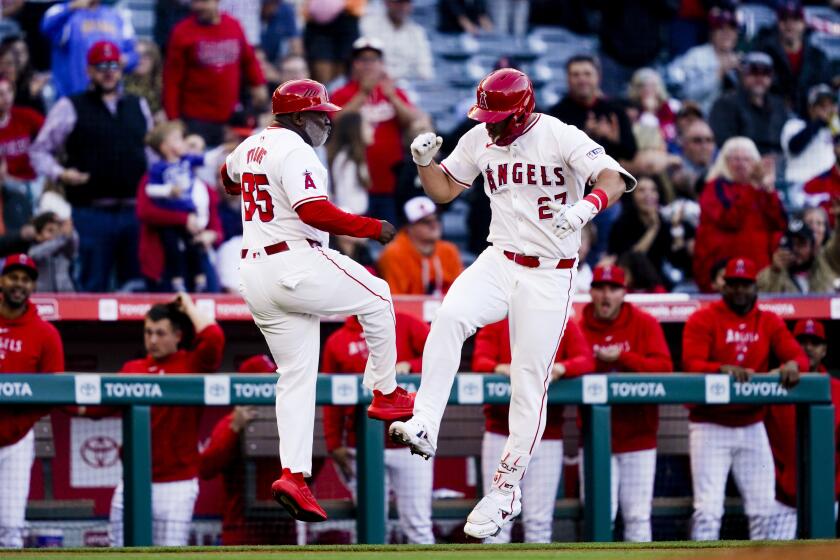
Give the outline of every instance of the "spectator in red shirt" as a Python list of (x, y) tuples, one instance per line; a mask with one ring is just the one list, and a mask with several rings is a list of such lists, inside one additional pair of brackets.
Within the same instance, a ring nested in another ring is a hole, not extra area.
[[(595, 268), (590, 293), (592, 301), (584, 307), (581, 317), (581, 327), (595, 357), (594, 373), (657, 373), (673, 371), (672, 361), (662, 328), (654, 317), (624, 300), (626, 293), (624, 269), (614, 265), (602, 265)], [(612, 406), (611, 423), (611, 514), (614, 521), (620, 504), (625, 529), (624, 540), (638, 542), (651, 542), (651, 513), (656, 462), (658, 405)]]
[(364, 120), (371, 125), (374, 131), (372, 143), (367, 147), (367, 160), (370, 177), (368, 215), (398, 224), (398, 212), (395, 198), (396, 178), (393, 168), (403, 160), (402, 134), (422, 113), (412, 105), (404, 91), (396, 87), (385, 71), (382, 45), (378, 40), (361, 37), (353, 45), (351, 80), (331, 95), (332, 101), (344, 109), (334, 117), (338, 119), (352, 112), (360, 112)]
[(254, 106), (261, 107), (268, 101), (266, 82), (253, 49), (249, 44), (240, 25), (235, 19), (219, 11), (219, 0), (190, 0), (192, 15), (178, 23), (173, 29), (167, 49), (163, 78), (163, 105), (168, 117), (182, 119), (191, 131), (202, 136), (209, 146), (220, 145), (224, 139), (224, 125), (234, 112), (244, 80), (250, 87), (251, 101)]
[[(432, 530), (431, 507), (433, 483), (434, 461), (422, 461), (411, 456), (409, 449), (395, 444), (387, 438), (385, 443), (386, 501), (389, 487), (394, 490), (400, 527), (408, 542), (414, 544), (435, 544)], [(355, 406), (325, 406), (323, 420), (326, 445), (339, 475), (356, 500), (356, 483), (354, 414)], [(361, 326), (355, 316), (347, 317), (346, 323), (329, 337), (324, 346), (321, 368), (322, 373), (336, 374), (361, 373), (365, 370), (369, 354)], [(422, 368), (422, 355), (429, 329), (426, 323), (409, 315), (396, 313), (396, 341), (397, 357), (396, 370), (398, 374), (420, 373)]]
[[(151, 408), (153, 543), (157, 546), (185, 546), (188, 540), (193, 508), (198, 492), (199, 455), (198, 448), (198, 432), (202, 408), (185, 406), (156, 406)], [(218, 324), (201, 313), (187, 294), (181, 292), (172, 303), (154, 305), (146, 314), (144, 324), (144, 343), (147, 354), (145, 358), (126, 362), (118, 373), (168, 375), (214, 373), (219, 368), (224, 348), (224, 334)], [(109, 538), (112, 546), (123, 546), (123, 483), (116, 487), (111, 504)], [(81, 406), (78, 414), (96, 418), (114, 414), (113, 407), (96, 407), (91, 410)]]
[(743, 137), (734, 137), (725, 142), (711, 170), (699, 201), (701, 209), (699, 226), (696, 233), (694, 263), (694, 277), (702, 291), (711, 292), (710, 270), (715, 262), (723, 258), (741, 257), (752, 260), (760, 271), (770, 264), (772, 254), (786, 226), (786, 215), (778, 194), (774, 189), (775, 175), (761, 160), (756, 146), (750, 139)]
[[(62, 341), (57, 329), (39, 317), (36, 307), (28, 301), (35, 288), (38, 272), (33, 260), (23, 253), (7, 257), (0, 276), (0, 349), (0, 380), (5, 373), (53, 373), (64, 371), (64, 357)], [(30, 475), (35, 456), (33, 426), (50, 409), (41, 407), (4, 405), (0, 410), (0, 485), (3, 489), (0, 501), (0, 548), (22, 548), (25, 525), (25, 510), (30, 487)]]
[[(774, 481), (772, 455), (764, 425), (765, 407), (760, 405), (699, 405), (690, 407), (689, 440), (694, 502), (691, 533), (692, 540), (718, 540), (724, 507), (725, 487), (730, 468), (743, 499), (751, 539), (767, 539), (774, 506)], [(749, 259), (736, 257), (727, 262), (722, 300), (695, 312), (687, 320), (683, 335), (683, 369), (688, 372), (729, 374), (735, 383), (748, 383), (752, 375), (768, 372), (771, 353), (780, 361), (781, 386), (786, 389), (799, 381), (799, 372), (808, 368), (807, 357), (777, 314), (757, 308), (756, 264)]]
[[(221, 475), (224, 491), (221, 544), (226, 546), (237, 545), (293, 544), (289, 539), (295, 532), (290, 530), (288, 521), (247, 523), (245, 518), (246, 498), (246, 460), (243, 454), (241, 436), (243, 429), (256, 417), (257, 409), (253, 406), (236, 406), (215, 425), (208, 444), (200, 454), (199, 476), (206, 480)], [(280, 468), (278, 459), (266, 459), (255, 460), (256, 478), (254, 486), (257, 490), (269, 487)], [(267, 355), (254, 355), (241, 363), (237, 372), (244, 374), (274, 373), (277, 369), (274, 363)]]
[[(797, 478), (796, 409), (795, 405), (772, 405), (768, 407), (764, 422), (774, 459), (776, 480), (775, 491), (776, 500), (774, 513), (771, 520), (768, 538), (772, 540), (791, 540), (797, 537), (797, 517), (796, 502)], [(824, 325), (819, 321), (809, 319), (799, 321), (794, 325), (793, 334), (807, 356), (809, 364), (808, 371), (827, 374), (828, 372), (823, 362), (827, 352), (827, 342)], [(834, 405), (835, 463), (840, 464), (840, 408), (840, 380), (829, 375), (831, 398)], [(840, 470), (835, 470), (835, 496), (840, 495)]]
[[(547, 543), (552, 541), (552, 529), (555, 504), (563, 466), (563, 405), (550, 405), (547, 410), (546, 428), (540, 443), (528, 466), (528, 476), (522, 480), (523, 523), (525, 532), (525, 542)], [(510, 375), (511, 354), (509, 321), (506, 319), (482, 328), (476, 336), (472, 364), (472, 371)], [(576, 377), (589, 372), (594, 368), (594, 361), (582, 332), (574, 321), (569, 321), (555, 357), (551, 382)], [(509, 433), (508, 419), (509, 405), (484, 405), (485, 431), (482, 442), (482, 464), (483, 486), (489, 490), (496, 469), (498, 458), (502, 456)], [(510, 543), (512, 524), (507, 524), (498, 535), (486, 540), (493, 543)]]

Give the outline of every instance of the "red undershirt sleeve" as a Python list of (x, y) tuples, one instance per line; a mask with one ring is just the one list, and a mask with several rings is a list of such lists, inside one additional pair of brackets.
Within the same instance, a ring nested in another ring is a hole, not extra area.
[(383, 226), (379, 220), (347, 213), (337, 207), (327, 200), (314, 200), (297, 206), (296, 211), (303, 222), (318, 229), (334, 235), (346, 235), (359, 238), (379, 239)]

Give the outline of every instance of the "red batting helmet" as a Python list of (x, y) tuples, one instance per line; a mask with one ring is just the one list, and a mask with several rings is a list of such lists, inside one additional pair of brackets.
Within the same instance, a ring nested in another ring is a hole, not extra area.
[(503, 146), (511, 143), (522, 134), (535, 107), (534, 89), (530, 80), (523, 72), (510, 68), (503, 68), (492, 72), (479, 83), (476, 94), (477, 100), (468, 113), (468, 117), (479, 122), (490, 123), (497, 123), (513, 115), (510, 123), (495, 142), (498, 145)]
[(275, 89), (272, 98), (272, 113), (277, 114), (284, 114), (304, 111), (339, 112), (342, 108), (329, 102), (329, 96), (324, 85), (316, 81), (308, 79), (286, 81)]

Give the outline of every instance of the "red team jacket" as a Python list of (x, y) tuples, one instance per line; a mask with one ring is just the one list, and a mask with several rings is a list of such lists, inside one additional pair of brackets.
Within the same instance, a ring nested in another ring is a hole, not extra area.
[(695, 277), (701, 289), (706, 292), (710, 291), (710, 272), (715, 263), (721, 259), (739, 257), (752, 259), (759, 271), (770, 264), (771, 256), (786, 226), (785, 213), (777, 192), (769, 193), (747, 184), (738, 184), (720, 179), (707, 183), (700, 197), (701, 219), (696, 234), (696, 249), (693, 266)]
[[(498, 364), (511, 364), (510, 332), (509, 323), (506, 319), (482, 328), (478, 333), (475, 340), (472, 365), (473, 371), (492, 373)], [(593, 369), (594, 363), (586, 341), (579, 327), (570, 319), (555, 358), (555, 363), (563, 363), (567, 369), (564, 378), (577, 377)], [(487, 432), (509, 436), (509, 405), (484, 405), (485, 428)], [(563, 438), (563, 405), (550, 405), (547, 410), (547, 420), (543, 439), (551, 439), (558, 440)]]
[[(64, 357), (62, 340), (55, 327), (41, 319), (35, 306), (29, 302), (23, 315), (11, 320), (0, 317), (0, 374), (29, 373), (52, 373), (64, 371)], [(50, 407), (41, 407), (5, 405), (0, 408), (0, 447), (11, 445), (21, 440), (41, 417), (49, 413)]]
[(45, 120), (43, 116), (35, 110), (25, 107), (19, 107), (15, 106), (10, 109), (9, 119), (5, 126), (0, 126), (0, 158), (5, 159), (7, 166), (7, 171), (11, 176), (26, 180), (35, 179), (37, 175), (32, 167), (29, 156), (29, 147), (37, 135)]
[[(324, 344), (321, 373), (340, 373), (351, 374), (364, 372), (368, 356), (368, 350), (360, 324), (354, 316), (349, 316), (342, 327), (330, 335)], [(411, 363), (411, 373), (420, 373), (422, 368), (422, 354), (429, 331), (429, 326), (424, 322), (409, 315), (396, 312), (396, 341), (398, 362), (407, 361)], [(326, 447), (329, 452), (343, 446), (356, 447), (356, 439), (354, 425), (354, 406), (325, 406), (323, 410), (323, 422)], [(385, 447), (399, 447), (387, 439)]]
[[(661, 326), (653, 316), (629, 303), (624, 302), (615, 320), (607, 322), (595, 318), (591, 302), (584, 307), (581, 319), (581, 328), (594, 353), (594, 349), (620, 345), (623, 349), (617, 361), (610, 363), (595, 360), (595, 373), (655, 373), (670, 372), (674, 369), (671, 357)], [(613, 454), (657, 448), (658, 405), (612, 406), (611, 421), (611, 445)]]
[[(776, 499), (781, 502), (791, 507), (796, 507), (797, 486), (796, 481), (797, 454), (796, 447), (796, 405), (769, 405), (767, 409), (764, 422), (773, 455), (775, 465)], [(831, 399), (834, 407), (835, 453), (835, 465), (840, 467), (840, 408), (840, 380), (830, 376)], [(835, 470), (835, 496), (840, 496), (840, 468)], [(821, 366), (817, 371), (828, 374), (825, 367)]]
[[(152, 406), (151, 410), (152, 482), (167, 482), (192, 479), (198, 475), (199, 456), (198, 447), (198, 430), (203, 407), (171, 406)], [(214, 373), (221, 364), (224, 345), (224, 335), (222, 329), (216, 324), (211, 324), (197, 334), (193, 350), (180, 350), (159, 363), (150, 357), (126, 362), (119, 373), (127, 374), (154, 374), (165, 375)], [(92, 416), (102, 416), (94, 411)]]
[[(683, 334), (683, 367), (686, 372), (709, 373), (719, 373), (721, 365), (740, 365), (762, 374), (768, 371), (771, 351), (781, 363), (793, 359), (798, 362), (801, 371), (807, 371), (809, 363), (805, 354), (780, 317), (773, 312), (760, 310), (757, 306), (745, 316), (740, 316), (731, 311), (722, 300), (695, 312), (687, 320)], [(733, 427), (747, 426), (763, 420), (765, 412), (764, 405), (690, 405), (690, 422), (706, 422)]]
[(179, 22), (173, 29), (167, 50), (163, 73), (163, 105), (169, 119), (192, 118), (210, 122), (223, 123), (228, 121), (239, 99), (242, 75), (250, 86), (265, 84), (263, 73), (238, 21), (223, 12), (220, 23), (213, 25), (203, 25), (192, 15)]

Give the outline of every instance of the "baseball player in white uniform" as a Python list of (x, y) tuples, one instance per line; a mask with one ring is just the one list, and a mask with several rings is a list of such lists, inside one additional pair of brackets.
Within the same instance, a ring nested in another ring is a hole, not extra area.
[[(519, 484), (544, 430), (546, 419), (546, 396), (554, 357), (565, 329), (572, 298), (581, 228), (599, 213), (635, 187), (636, 180), (585, 133), (550, 116), (533, 112), (535, 104), (532, 84), (524, 73), (506, 68), (492, 72), (477, 86), (477, 101), (467, 115), (480, 123), (461, 138), (453, 153), (438, 165), (433, 159), (443, 141), (433, 133), (420, 134), (410, 146), (426, 194), (439, 204), (451, 201), (464, 191), (479, 174), (483, 174), (485, 192), (490, 199), (492, 217), (488, 240), (492, 245), (455, 281), (437, 313), (424, 351), (421, 383), (411, 420), (391, 424), (390, 436), (426, 458), (434, 456), (440, 423), (460, 361), (463, 342), (479, 328), (509, 316), (512, 352), (509, 437), (494, 477), (492, 488), (467, 517), (464, 533), (478, 539), (495, 535), (521, 511)], [(587, 185), (593, 185), (592, 192), (584, 197)]]
[(329, 114), (341, 109), (330, 102), (324, 85), (311, 80), (291, 80), (280, 85), (272, 96), (272, 108), (275, 118), (270, 126), (245, 140), (230, 154), (220, 172), (227, 191), (242, 194), (243, 241), (240, 290), (271, 351), (279, 376), (276, 389), (276, 408), (282, 476), (272, 485), (273, 496), (294, 518), (304, 521), (323, 521), (327, 517), (303, 480), (310, 476), (319, 349), (320, 315), (356, 315), (363, 329), (369, 351), (363, 382), (375, 394), (367, 414), (374, 419), (391, 420), (410, 417), (414, 396), (396, 385), (395, 315), (387, 282), (372, 276), (358, 263), (327, 247), (328, 233), (370, 238), (385, 243), (395, 236), (395, 228), (386, 222), (345, 213), (328, 202), (328, 173), (312, 148), (324, 145), (331, 129)]

